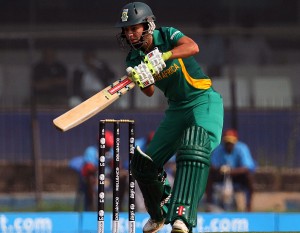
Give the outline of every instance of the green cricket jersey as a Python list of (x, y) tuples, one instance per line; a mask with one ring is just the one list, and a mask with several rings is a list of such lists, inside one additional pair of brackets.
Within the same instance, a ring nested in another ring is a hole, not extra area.
[[(184, 59), (171, 59), (166, 62), (166, 66), (160, 74), (155, 76), (155, 84), (164, 94), (167, 97), (169, 106), (165, 112), (165, 116), (157, 130), (153, 138), (146, 151), (146, 152), (153, 160), (157, 167), (161, 167), (176, 151), (179, 145), (180, 139), (185, 129), (192, 125), (197, 125), (202, 127), (209, 133), (211, 142), (211, 149), (215, 148), (220, 142), (223, 123), (223, 104), (221, 95), (213, 90), (211, 80), (208, 76), (204, 74), (200, 66), (192, 56)], [(158, 48), (161, 52), (165, 52), (169, 51), (176, 46), (178, 40), (184, 36), (182, 32), (172, 27), (163, 27), (158, 30), (154, 30), (153, 37), (154, 46)], [(127, 66), (133, 67), (139, 65), (143, 59), (145, 55), (141, 50), (132, 50), (128, 55), (126, 59)]]
[[(159, 75), (155, 76), (155, 85), (162, 90), (164, 94), (168, 99), (170, 103), (174, 102), (178, 103), (182, 102), (184, 103), (189, 102), (196, 98), (203, 92), (211, 87), (211, 80), (208, 76), (204, 74), (201, 68), (196, 61), (194, 57), (188, 57), (190, 58), (178, 59), (173, 59), (166, 61), (166, 67)], [(154, 30), (153, 37), (154, 46), (158, 48), (162, 52), (166, 52), (174, 48), (180, 38), (181, 38), (185, 35), (178, 30), (172, 27), (163, 27), (158, 30)], [(129, 53), (126, 60), (127, 66), (133, 67), (139, 65), (143, 59), (145, 55), (141, 50), (134, 50)]]

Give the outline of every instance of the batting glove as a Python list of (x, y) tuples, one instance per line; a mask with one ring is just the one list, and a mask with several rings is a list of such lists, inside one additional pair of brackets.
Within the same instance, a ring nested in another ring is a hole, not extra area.
[(128, 67), (126, 70), (128, 74), (131, 78), (140, 88), (144, 88), (151, 85), (155, 83), (154, 77), (153, 76), (147, 65), (143, 62), (141, 62), (141, 64), (132, 68), (133, 67)]
[(148, 67), (152, 75), (156, 75), (160, 73), (166, 66), (165, 61), (169, 59), (171, 57), (172, 53), (173, 52), (169, 51), (165, 53), (162, 54), (158, 49), (159, 48), (155, 48), (154, 50), (149, 53), (144, 57), (144, 61), (145, 63)]

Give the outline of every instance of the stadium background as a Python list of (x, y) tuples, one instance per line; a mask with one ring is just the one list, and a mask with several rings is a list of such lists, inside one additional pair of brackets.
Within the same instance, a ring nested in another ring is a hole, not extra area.
[[(102, 113), (75, 129), (63, 134), (55, 130), (52, 125), (52, 119), (68, 109), (53, 105), (33, 110), (30, 104), (31, 86), (31, 65), (37, 61), (41, 48), (52, 47), (57, 50), (59, 59), (64, 62), (71, 72), (81, 61), (81, 53), (83, 49), (92, 48), (96, 50), (99, 57), (105, 59), (115, 71), (117, 77), (122, 77), (125, 69), (124, 63), (125, 53), (119, 49), (115, 37), (118, 31), (114, 26), (118, 12), (125, 2), (121, 1), (71, 0), (26, 0), (20, 1), (0, 0), (0, 154), (1, 178), (0, 182), (1, 202), (17, 209), (22, 205), (17, 204), (19, 195), (25, 193), (33, 196), (34, 203), (40, 204), (49, 193), (74, 193), (76, 189), (76, 176), (67, 168), (69, 159), (82, 153), (85, 147), (95, 142), (98, 128), (98, 120), (105, 118), (131, 118), (136, 120), (137, 137), (146, 136), (143, 134), (156, 126), (163, 115), (163, 110), (166, 105), (161, 99), (161, 94), (156, 94), (152, 99), (147, 99), (136, 90), (129, 93), (111, 106)], [(278, 193), (285, 194), (263, 210), (272, 211), (300, 211), (300, 201), (297, 195), (299, 191), (300, 115), (299, 73), (300, 69), (300, 1), (296, 0), (285, 1), (281, 0), (240, 1), (236, 0), (192, 1), (163, 1), (147, 1), (154, 11), (158, 21), (158, 26), (174, 26), (193, 38), (206, 34), (214, 34), (227, 41), (234, 41), (236, 37), (249, 33), (263, 37), (268, 43), (272, 51), (272, 59), (269, 64), (262, 66), (250, 64), (239, 65), (236, 61), (224, 62), (220, 77), (213, 77), (214, 86), (223, 94), (225, 106), (225, 128), (233, 126), (238, 128), (241, 139), (248, 143), (259, 166), (256, 178), (256, 192), (275, 198)], [(250, 30), (240, 25), (245, 14), (253, 20), (255, 27)], [(204, 17), (210, 18), (214, 25), (213, 30), (208, 30), (200, 25)]]

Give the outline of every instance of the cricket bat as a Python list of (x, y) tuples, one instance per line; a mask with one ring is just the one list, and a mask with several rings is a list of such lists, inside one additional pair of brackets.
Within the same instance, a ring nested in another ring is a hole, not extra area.
[(64, 132), (74, 127), (75, 127), (89, 119), (110, 105), (124, 94), (130, 90), (135, 87), (135, 83), (127, 76), (123, 76), (122, 78), (112, 84), (83, 102), (53, 120), (54, 125), (60, 130)]

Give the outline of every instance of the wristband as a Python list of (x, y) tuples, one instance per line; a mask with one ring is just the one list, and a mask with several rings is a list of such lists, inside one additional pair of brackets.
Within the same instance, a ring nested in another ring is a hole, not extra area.
[(171, 57), (173, 53), (171, 52), (173, 51), (167, 51), (169, 52), (164, 52), (162, 55), (163, 60), (166, 61)]

